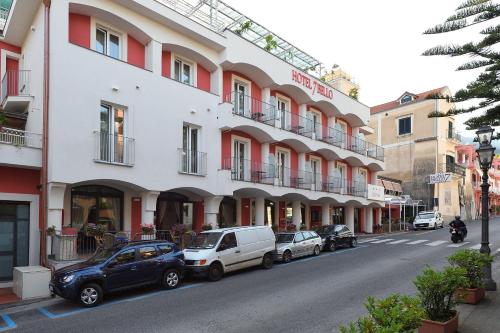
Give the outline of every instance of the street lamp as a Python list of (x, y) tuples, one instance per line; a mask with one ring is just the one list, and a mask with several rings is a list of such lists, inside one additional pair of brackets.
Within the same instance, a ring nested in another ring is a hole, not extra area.
[[(479, 144), (479, 148), (476, 150), (480, 167), (483, 173), (482, 178), (481, 191), (482, 203), (481, 201), (482, 209), (482, 221), (481, 244), (480, 252), (483, 253), (490, 254), (489, 239), (489, 202), (488, 194), (490, 186), (488, 182), (488, 172), (491, 166), (494, 154), (495, 148), (491, 146), (491, 142), (494, 130), (494, 129), (489, 126), (481, 126), (476, 132)], [(493, 291), (497, 290), (495, 281), (492, 279), (491, 264), (489, 264), (485, 267), (484, 276), (485, 289), (489, 291)]]

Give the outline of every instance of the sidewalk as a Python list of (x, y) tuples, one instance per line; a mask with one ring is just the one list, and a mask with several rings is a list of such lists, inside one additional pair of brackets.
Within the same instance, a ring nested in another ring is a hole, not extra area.
[[(459, 333), (489, 333), (500, 332), (500, 291), (486, 292), (486, 298), (476, 305), (470, 305), (462, 304), (458, 306), (460, 324), (459, 325)], [(497, 256), (492, 268), (493, 279), (497, 282), (497, 288), (500, 287), (500, 256)]]

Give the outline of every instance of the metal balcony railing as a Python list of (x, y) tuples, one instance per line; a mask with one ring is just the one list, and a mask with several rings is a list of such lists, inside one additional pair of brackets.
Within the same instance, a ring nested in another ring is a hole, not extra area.
[(8, 96), (30, 96), (30, 82), (31, 70), (7, 70), (2, 79), (1, 96), (2, 103)]
[(296, 170), (283, 166), (244, 159), (234, 158), (223, 160), (223, 170), (231, 170), (231, 179), (233, 180), (250, 182), (291, 188), (350, 195), (360, 197), (367, 197), (367, 184), (359, 181), (351, 181), (337, 177), (324, 175), (310, 171)]
[(203, 176), (207, 175), (207, 153), (203, 152), (188, 150), (182, 148), (178, 148), (179, 164), (179, 170), (178, 168), (179, 173), (189, 174)]
[(95, 131), (94, 134), (94, 141), (95, 145), (94, 152), (94, 160), (100, 162), (126, 165), (130, 166), (134, 165), (135, 159), (135, 141), (133, 138), (129, 138), (122, 135), (105, 132)]
[(459, 134), (458, 133), (455, 129), (448, 129), (447, 132), (447, 138), (451, 140), (455, 140), (456, 141), (461, 142), (463, 141), (463, 137)]
[(366, 156), (382, 161), (384, 161), (384, 148), (371, 143), (355, 136), (350, 135), (337, 129), (322, 125), (310, 118), (305, 117), (292, 113), (288, 110), (280, 110), (275, 106), (256, 99), (238, 92), (233, 92), (224, 97), (224, 101), (233, 104), (233, 114), (247, 118), (309, 138), (320, 141)]
[(21, 130), (10, 128), (4, 127), (0, 127), (0, 143), (11, 144), (16, 146), (23, 147), (42, 148), (42, 135)]
[(440, 165), (439, 170), (441, 170), (443, 172), (450, 172), (460, 176), (465, 176), (466, 172), (466, 168), (460, 164), (448, 162)]

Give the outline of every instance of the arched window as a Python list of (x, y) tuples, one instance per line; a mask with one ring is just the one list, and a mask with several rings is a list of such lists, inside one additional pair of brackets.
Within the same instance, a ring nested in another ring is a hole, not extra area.
[(99, 224), (104, 225), (108, 231), (118, 231), (123, 229), (123, 192), (110, 187), (97, 185), (86, 185), (73, 188), (71, 191), (71, 227), (80, 229), (89, 223)]

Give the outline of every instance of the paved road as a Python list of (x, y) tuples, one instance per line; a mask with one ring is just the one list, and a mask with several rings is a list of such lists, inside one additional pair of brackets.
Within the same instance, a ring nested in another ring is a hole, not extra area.
[[(446, 262), (446, 256), (461, 248), (476, 247), (480, 240), (480, 223), (469, 224), (469, 237), (457, 247), (449, 241), (449, 233), (447, 228), (435, 231), (410, 232), (397, 235), (373, 237), (362, 240), (357, 248), (341, 250), (295, 261), (289, 264), (280, 264), (269, 270), (253, 269), (227, 276), (221, 281), (214, 283), (198, 280), (190, 281), (181, 288), (173, 291), (158, 291), (154, 289), (108, 298), (104, 304), (94, 309), (83, 310), (64, 300), (43, 308), (19, 309), (0, 320), (0, 327), (18, 325), (10, 331), (29, 332), (246, 332), (336, 332), (339, 326), (364, 314), (363, 302), (368, 295), (382, 297), (394, 292), (415, 293), (412, 280), (427, 265), (441, 268)], [(492, 222), (490, 233), (493, 253), (500, 249), (500, 218)]]

